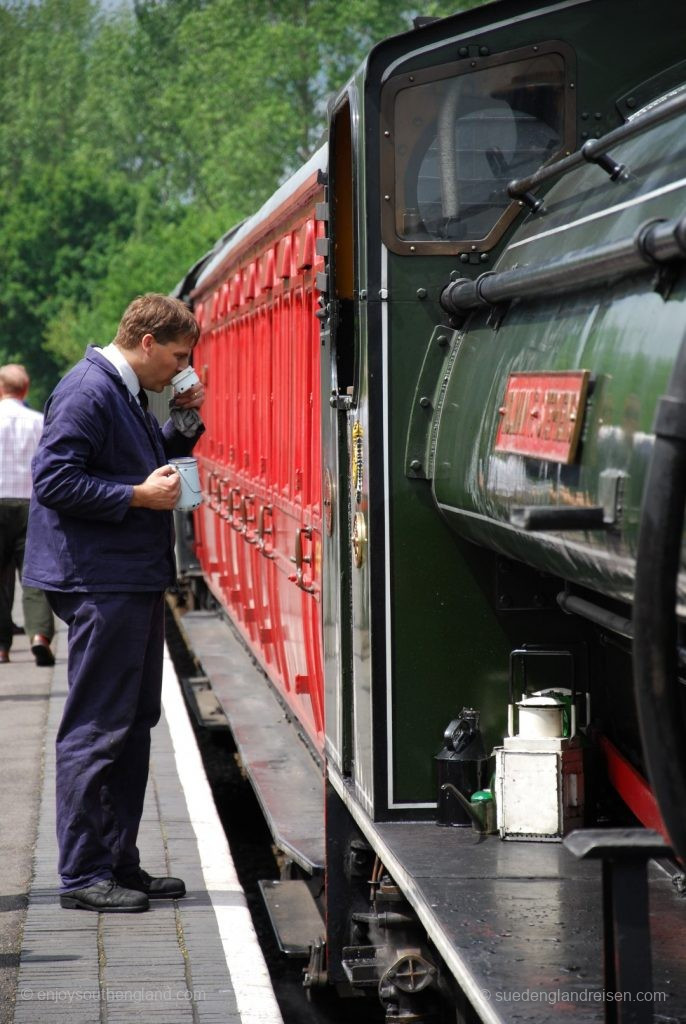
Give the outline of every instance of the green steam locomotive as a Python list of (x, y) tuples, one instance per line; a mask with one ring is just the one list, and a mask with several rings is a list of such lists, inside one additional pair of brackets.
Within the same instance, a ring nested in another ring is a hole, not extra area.
[(329, 107), (328, 143), (250, 219), (222, 238), (176, 288), (195, 310), (202, 329), (194, 362), (210, 393), (206, 434), (197, 449), (204, 499), (178, 563), (193, 596), (182, 626), (226, 713), (284, 859), (283, 880), (264, 889), (268, 903), (304, 905), (305, 932), (283, 946), (308, 958), (304, 984), (379, 997), (388, 1023), (442, 1021), (641, 1021), (684, 1019), (686, 963), (679, 935), (686, 849), (686, 742), (684, 692), (686, 585), (681, 569), (686, 462), (686, 7), (667, 0), (501, 0), (447, 19), (417, 19), (414, 31), (383, 41)]

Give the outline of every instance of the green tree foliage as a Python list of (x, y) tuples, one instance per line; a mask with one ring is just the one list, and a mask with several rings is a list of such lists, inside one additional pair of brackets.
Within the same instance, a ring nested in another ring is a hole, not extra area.
[[(88, 342), (100, 344), (111, 338), (124, 305), (143, 290), (170, 290), (188, 267), (226, 229), (253, 210), (314, 150), (323, 132), (327, 99), (343, 84), (376, 41), (411, 27), (412, 7), (404, 0), (253, 0), (248, 7), (243, 0), (136, 0), (119, 8), (89, 0), (0, 0), (0, 276), (0, 361), (25, 361), (33, 377), (33, 402), (42, 400), (61, 372), (79, 358)], [(421, 13), (443, 15), (480, 0), (433, 0)]]

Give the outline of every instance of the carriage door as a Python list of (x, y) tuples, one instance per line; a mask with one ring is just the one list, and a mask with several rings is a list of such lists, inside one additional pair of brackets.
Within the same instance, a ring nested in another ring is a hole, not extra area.
[(329, 315), (321, 320), (322, 370), (323, 575), (322, 611), (323, 621), (326, 733), (327, 755), (340, 771), (347, 775), (351, 772), (352, 702), (352, 655), (350, 533), (350, 511), (348, 433), (349, 410), (352, 406), (355, 381), (356, 330), (354, 309), (355, 255), (353, 155), (351, 97), (347, 96), (331, 115), (328, 181), (328, 208), (322, 213), (328, 220), (327, 239), (322, 241), (326, 250), (328, 274), (326, 300)]

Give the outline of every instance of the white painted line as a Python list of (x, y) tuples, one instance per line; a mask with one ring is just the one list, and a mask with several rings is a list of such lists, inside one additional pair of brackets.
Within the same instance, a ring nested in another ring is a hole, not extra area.
[(610, 207), (549, 230), (525, 238), (509, 246), (509, 251), (530, 243), (580, 226), (632, 207), (638, 206), (648, 201), (684, 187), (686, 183), (686, 177), (674, 182)]
[[(389, 345), (388, 302), (383, 302), (381, 306), (382, 326), (382, 389), (383, 427), (384, 435), (382, 441), (384, 456), (384, 510), (385, 576), (384, 588), (385, 592), (385, 632), (386, 680), (387, 798), (389, 807), (395, 807), (394, 783), (393, 706), (393, 662), (391, 606), (391, 557), (390, 534), (390, 507), (391, 497), (390, 474), (389, 385)], [(388, 290), (388, 248), (382, 244), (381, 253), (381, 287)]]
[[(386, 68), (383, 73), (382, 79), (384, 83), (395, 73), (397, 68), (428, 53), (432, 54), (436, 52), (436, 44), (432, 43), (410, 52), (404, 53)], [(562, 2), (555, 3), (543, 8), (537, 8), (527, 13), (523, 12), (517, 14), (514, 20), (519, 24), (532, 19), (538, 19), (542, 24), (546, 24), (545, 17), (560, 10), (564, 10), (572, 4), (573, 0), (562, 0)], [(474, 41), (474, 28), (470, 27), (466, 31), (445, 39), (441, 43), (441, 48), (446, 48), (464, 40)], [(508, 29), (512, 28), (513, 19), (511, 15), (500, 20), (489, 24), (488, 33), (494, 33), (502, 27)], [(581, 0), (581, 2), (589, 3), (593, 0)]]
[(162, 701), (172, 741), (177, 769), (196, 839), (206, 887), (213, 906), (242, 1024), (284, 1024), (274, 993), (269, 975), (254, 929), (243, 891), (237, 876), (226, 838), (218, 816), (172, 662), (165, 651)]

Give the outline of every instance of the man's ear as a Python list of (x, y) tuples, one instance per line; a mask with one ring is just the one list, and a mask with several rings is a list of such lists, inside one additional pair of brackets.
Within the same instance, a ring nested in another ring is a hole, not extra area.
[(156, 340), (153, 334), (149, 333), (145, 333), (141, 339), (140, 343), (142, 348), (146, 355), (149, 355)]

